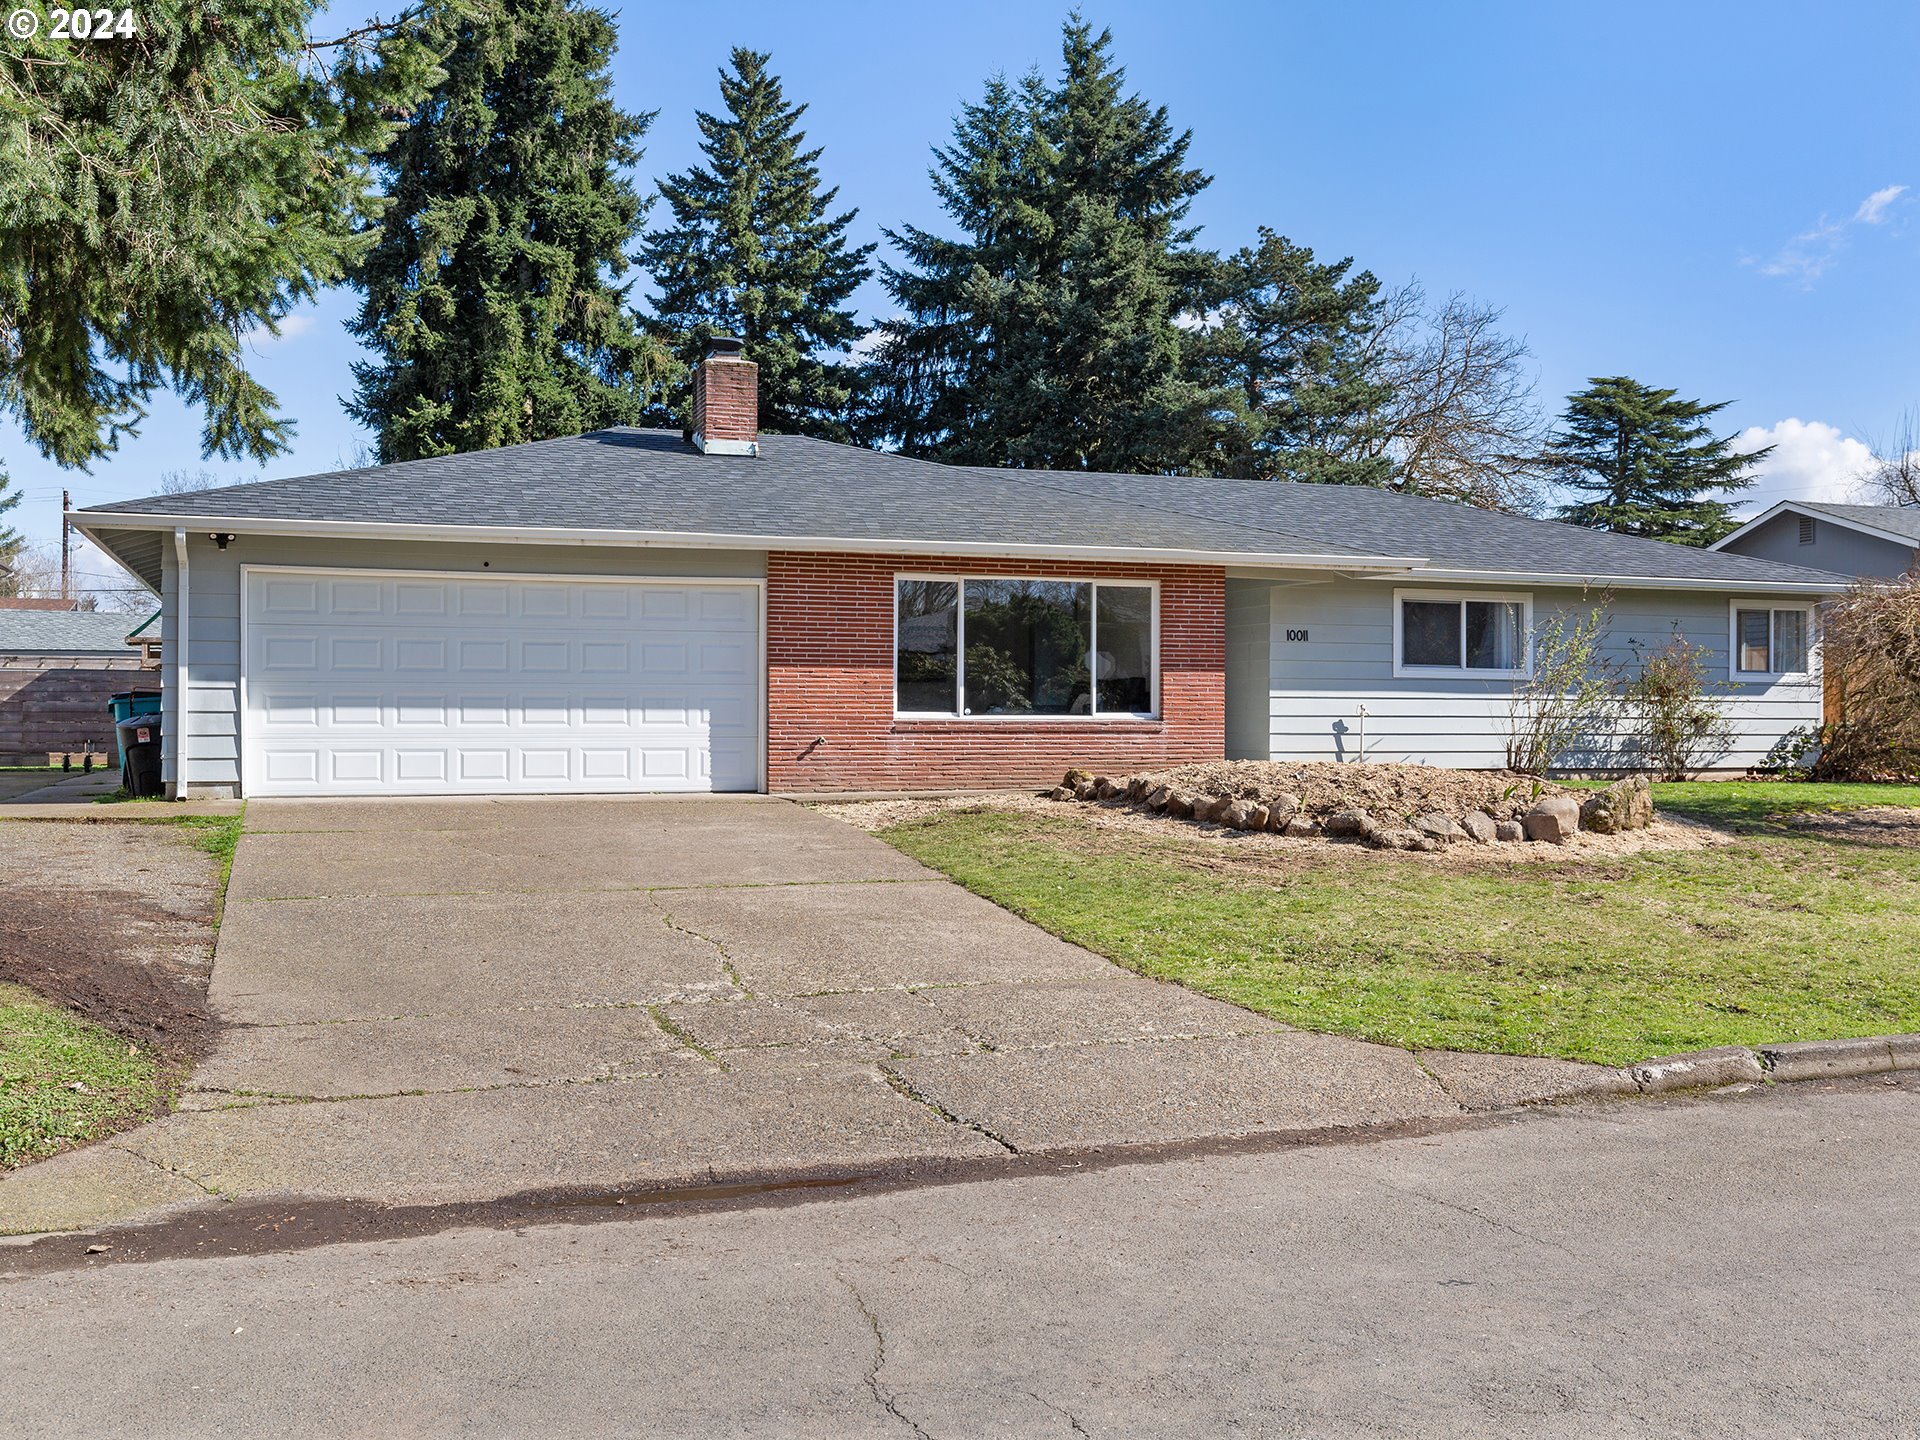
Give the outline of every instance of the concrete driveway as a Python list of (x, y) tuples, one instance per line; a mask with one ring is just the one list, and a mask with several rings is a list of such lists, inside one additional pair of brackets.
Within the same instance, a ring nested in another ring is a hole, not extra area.
[(743, 1176), (1007, 1157), (1016, 1152), (1420, 1120), (1586, 1081), (1585, 1066), (1428, 1056), (1305, 1033), (1119, 969), (974, 896), (856, 829), (797, 805), (759, 797), (259, 802), (250, 805), (218, 944), (210, 1000), (228, 1029), (175, 1116), (0, 1180), (0, 1230), (97, 1224), (177, 1202), (295, 1193), (397, 1203), (472, 1201), (544, 1190), (594, 1190)]

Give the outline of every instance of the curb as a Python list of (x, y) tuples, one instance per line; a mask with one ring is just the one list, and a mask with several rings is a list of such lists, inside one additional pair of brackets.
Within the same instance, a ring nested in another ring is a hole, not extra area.
[(1624, 1072), (1643, 1095), (1744, 1083), (1781, 1083), (1920, 1070), (1920, 1033), (1881, 1036), (1780, 1043), (1755, 1047), (1731, 1046), (1650, 1059), (1628, 1067)]

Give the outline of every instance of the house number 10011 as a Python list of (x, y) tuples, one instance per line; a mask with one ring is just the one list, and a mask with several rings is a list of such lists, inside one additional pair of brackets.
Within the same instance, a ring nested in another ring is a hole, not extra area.
[(1309, 630), (1302, 628), (1288, 628), (1285, 632), (1285, 639), (1289, 642), (1309, 642)]

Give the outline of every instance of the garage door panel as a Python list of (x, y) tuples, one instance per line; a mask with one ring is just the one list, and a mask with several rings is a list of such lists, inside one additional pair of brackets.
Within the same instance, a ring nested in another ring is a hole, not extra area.
[(757, 591), (742, 584), (485, 580), (417, 576), (311, 577), (250, 570), (248, 583), (247, 706), (248, 786), (256, 794), (468, 793), (757, 788), (760, 750)]

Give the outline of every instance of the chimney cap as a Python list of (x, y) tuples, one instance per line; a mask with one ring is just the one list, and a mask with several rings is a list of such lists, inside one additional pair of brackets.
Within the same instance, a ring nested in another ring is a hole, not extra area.
[(707, 340), (705, 358), (710, 359), (738, 359), (742, 357), (746, 342), (742, 338), (723, 335), (714, 335)]

